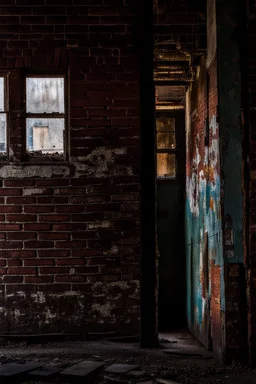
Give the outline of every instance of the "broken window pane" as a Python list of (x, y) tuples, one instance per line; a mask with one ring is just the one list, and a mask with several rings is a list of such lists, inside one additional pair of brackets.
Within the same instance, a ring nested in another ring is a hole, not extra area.
[(163, 178), (167, 177), (171, 178), (175, 178), (176, 174), (176, 161), (175, 154), (169, 153), (157, 153), (157, 177), (159, 178)]
[(27, 150), (29, 152), (35, 152), (40, 155), (41, 154), (64, 154), (64, 131), (65, 123), (64, 118), (26, 118)]
[(7, 119), (6, 118), (6, 114), (4, 113), (0, 113), (0, 153), (6, 153), (6, 124)]
[(175, 118), (169, 117), (160, 117), (156, 119), (157, 140), (157, 149), (175, 149), (176, 147), (175, 126)]
[(26, 109), (27, 113), (64, 113), (64, 78), (42, 78), (35, 77), (31, 78), (26, 78)]
[(2, 77), (0, 77), (0, 112), (3, 112), (5, 110), (4, 105), (5, 104), (4, 101), (4, 78)]

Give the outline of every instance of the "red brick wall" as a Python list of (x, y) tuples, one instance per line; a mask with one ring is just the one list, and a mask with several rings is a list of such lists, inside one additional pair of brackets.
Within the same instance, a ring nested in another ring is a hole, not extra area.
[[(0, 8), (0, 70), (9, 70), (10, 101), (10, 160), (0, 165), (0, 175), (2, 182), (0, 190), (0, 315), (1, 331), (21, 332), (94, 330), (98, 329), (127, 331), (132, 332), (139, 324), (139, 188), (139, 135), (140, 131), (139, 110), (139, 61), (133, 46), (134, 38), (134, 11), (126, 0), (32, 0), (2, 0)], [(59, 69), (69, 75), (70, 97), (70, 155), (67, 163), (30, 164), (22, 163), (23, 157), (22, 141), (24, 136), (23, 91), (24, 74), (30, 69), (47, 71)]]

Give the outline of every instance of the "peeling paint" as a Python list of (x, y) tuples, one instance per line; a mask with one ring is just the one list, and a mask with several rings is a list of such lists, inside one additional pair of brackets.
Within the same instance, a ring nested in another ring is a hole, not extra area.
[[(199, 84), (189, 89), (187, 96), (188, 111), (186, 115), (187, 135), (187, 146), (186, 205), (187, 273), (188, 279), (187, 298), (187, 311), (189, 327), (194, 334), (206, 345), (208, 341), (208, 325), (209, 320), (212, 290), (211, 270), (213, 262), (222, 271), (223, 260), (222, 237), (221, 200), (219, 129), (216, 114), (211, 115), (209, 126), (209, 146), (205, 145), (204, 136), (205, 114), (203, 85), (205, 81), (205, 67), (201, 67)], [(220, 305), (224, 306), (223, 295), (220, 291), (221, 296)], [(220, 285), (221, 277), (220, 273), (217, 281)]]
[(8, 179), (9, 178), (15, 178), (19, 179), (37, 177), (46, 178), (50, 178), (53, 176), (60, 176), (64, 177), (70, 175), (70, 171), (69, 167), (65, 166), (59, 166), (61, 165), (55, 166), (47, 164), (44, 167), (31, 165), (27, 166), (23, 166), (5, 165), (0, 168), (0, 178)]

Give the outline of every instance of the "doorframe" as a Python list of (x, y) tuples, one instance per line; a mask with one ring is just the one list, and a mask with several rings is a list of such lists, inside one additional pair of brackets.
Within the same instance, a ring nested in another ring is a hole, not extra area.
[(141, 0), (138, 11), (138, 37), (140, 41), (139, 46), (140, 68), (140, 107), (141, 129), (140, 144), (141, 142), (141, 177), (140, 181), (141, 185), (141, 254), (140, 265), (141, 269), (140, 286), (140, 343), (141, 347), (146, 348), (155, 347), (158, 343), (157, 320), (157, 283), (156, 260), (156, 165), (155, 142), (155, 90), (153, 74), (154, 74), (154, 53), (153, 30), (153, 0)]

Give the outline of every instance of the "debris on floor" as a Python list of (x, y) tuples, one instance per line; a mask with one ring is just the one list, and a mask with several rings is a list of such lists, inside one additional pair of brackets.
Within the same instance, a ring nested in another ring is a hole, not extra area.
[[(173, 340), (178, 342), (173, 344), (165, 343), (154, 349), (141, 349), (138, 343), (124, 342), (114, 343), (104, 338), (100, 341), (75, 341), (43, 343), (33, 345), (29, 344), (10, 342), (0, 347), (0, 383), (5, 382), (6, 378), (14, 378), (16, 384), (59, 384), (76, 382), (90, 382), (91, 378), (94, 383), (105, 384), (210, 384), (214, 383), (223, 384), (256, 384), (256, 369), (241, 366), (234, 364), (223, 368), (213, 360), (211, 352), (207, 351), (189, 334), (180, 340), (181, 333), (159, 335), (168, 340)], [(167, 354), (162, 352), (171, 348), (175, 350), (175, 354)], [(183, 354), (188, 350), (187, 355)]]

